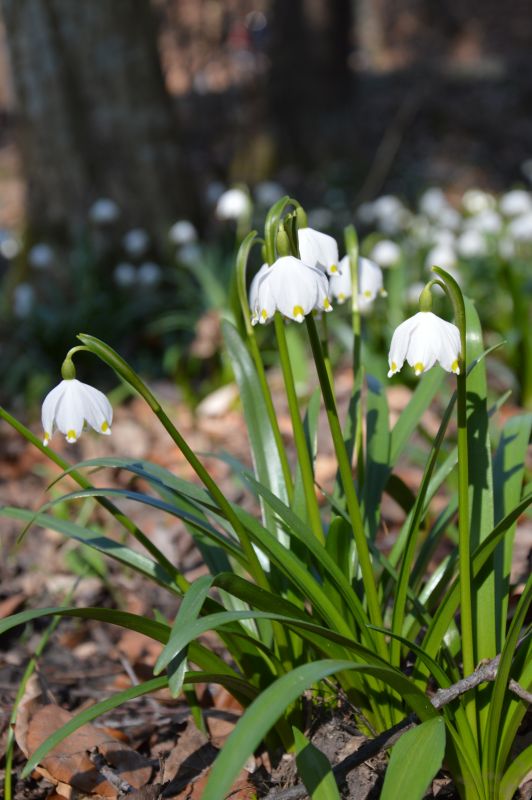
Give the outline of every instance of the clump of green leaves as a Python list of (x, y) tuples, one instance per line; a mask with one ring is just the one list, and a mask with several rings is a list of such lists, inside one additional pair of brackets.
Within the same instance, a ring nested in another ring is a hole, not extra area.
[[(359, 723), (368, 734), (389, 730), (406, 719), (418, 725), (394, 749), (382, 797), (391, 798), (396, 787), (407, 780), (412, 797), (421, 797), (443, 761), (465, 800), (509, 799), (530, 766), (532, 747), (509, 757), (527, 705), (510, 688), (510, 680), (525, 690), (532, 680), (529, 630), (523, 627), (532, 596), (532, 579), (528, 581), (509, 620), (510, 570), (516, 521), (530, 503), (531, 494), (523, 495), (524, 459), (532, 424), (532, 415), (515, 416), (505, 424), (494, 451), (491, 441), (491, 418), (502, 401), (488, 401), (482, 334), (475, 308), (445, 271), (437, 270), (435, 279), (449, 294), (461, 334), (462, 363), (456, 391), (449, 390), (439, 366), (424, 374), (396, 423), (391, 426), (381, 360), (374, 376), (366, 370), (356, 290), (351, 310), (354, 385), (347, 419), (340, 420), (328, 354), (326, 322), (306, 315), (305, 326), (320, 387), (304, 407), (296, 394), (284, 320), (276, 313), (274, 329), (290, 410), (298, 461), (291, 465), (278, 425), (257, 336), (249, 316), (246, 269), (252, 247), (260, 245), (267, 263), (276, 261), (280, 229), (284, 256), (288, 246), (297, 258), (298, 204), (287, 196), (269, 210), (263, 239), (252, 231), (241, 244), (235, 276), (244, 319), (241, 332), (227, 320), (223, 325), (225, 345), (239, 388), (253, 459), (253, 469), (232, 459), (235, 473), (257, 500), (258, 518), (227, 498), (147, 386), (122, 357), (100, 339), (80, 333), (81, 343), (143, 397), (194, 469), (203, 486), (190, 483), (154, 463), (120, 458), (100, 458), (70, 466), (4, 411), (0, 414), (81, 486), (60, 499), (61, 503), (95, 497), (144, 549), (143, 554), (99, 531), (53, 514), (55, 500), (36, 513), (22, 509), (2, 508), (1, 515), (53, 529), (123, 564), (182, 599), (175, 619), (168, 622), (105, 608), (57, 608), (26, 611), (0, 622), (0, 632), (48, 614), (97, 619), (137, 630), (165, 644), (152, 679), (93, 706), (47, 740), (27, 762), (26, 775), (51, 747), (76, 727), (131, 698), (168, 686), (174, 695), (198, 683), (219, 682), (247, 708), (216, 762), (203, 796), (207, 800), (222, 800), (243, 763), (269, 732), (268, 741), (296, 751), (302, 779), (316, 788), (315, 768), (334, 796), (334, 787), (322, 758), (308, 758), (300, 699), (303, 691), (329, 677), (360, 712)], [(204, 557), (210, 574), (191, 583), (116, 504), (127, 499), (182, 519)], [(430, 442), (419, 485), (415, 493), (402, 481), (400, 464), (436, 395), (447, 404), (436, 436)], [(315, 467), (318, 415), (323, 403), (338, 464), (338, 478), (322, 509), (316, 501)], [(83, 470), (110, 466), (143, 478), (150, 491), (92, 486)], [(382, 501), (386, 493), (404, 509), (405, 519), (390, 553), (379, 547)], [(217, 631), (229, 654), (231, 666), (197, 640), (205, 631)], [(345, 239), (355, 277), (358, 257), (356, 237), (350, 229)], [(432, 500), (445, 488), (450, 495), (444, 510), (434, 513)], [(481, 659), (497, 666), (490, 679), (477, 680)], [(458, 421), (458, 442), (448, 432), (456, 410)], [(428, 563), (441, 552), (447, 552), (431, 572)]]

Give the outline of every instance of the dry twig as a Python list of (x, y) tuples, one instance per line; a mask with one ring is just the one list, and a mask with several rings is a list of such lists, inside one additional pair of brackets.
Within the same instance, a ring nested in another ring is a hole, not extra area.
[[(405, 732), (417, 724), (415, 714), (411, 714), (396, 725), (375, 738), (368, 741), (355, 752), (333, 767), (333, 773), (338, 784), (342, 782), (348, 773), (385, 749), (392, 747)], [(500, 659), (499, 655), (490, 660), (479, 664), (473, 673), (447, 688), (438, 690), (430, 700), (435, 709), (439, 709), (453, 701), (458, 697), (482, 683), (495, 680)], [(308, 795), (306, 787), (302, 784), (297, 785), (281, 791), (271, 790), (263, 800), (301, 800)], [(532, 699), (532, 694), (523, 688), (516, 681), (510, 680), (508, 689), (529, 704)]]

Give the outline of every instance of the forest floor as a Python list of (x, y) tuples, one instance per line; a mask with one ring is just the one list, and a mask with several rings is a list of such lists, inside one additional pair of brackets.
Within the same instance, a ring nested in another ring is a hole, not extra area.
[[(124, 795), (144, 800), (159, 798), (201, 798), (211, 764), (243, 710), (225, 690), (210, 685), (198, 688), (206, 730), (198, 730), (183, 699), (173, 700), (167, 690), (132, 701), (104, 715), (85, 731), (82, 748), (84, 773), (103, 797), (123, 797), (114, 771), (104, 783), (97, 757), (119, 747), (127, 764), (127, 780), (138, 791)], [(162, 646), (140, 634), (91, 621), (64, 619), (54, 631), (28, 687), (16, 729), (17, 739), (27, 746), (49, 734), (52, 726), (65, 722), (68, 715), (149, 677)], [(174, 596), (111, 563), (96, 564), (96, 572), (81, 578), (83, 555), (77, 546), (53, 531), (32, 527), (18, 544), (22, 523), (3, 519), (0, 546), (0, 619), (23, 609), (61, 605), (70, 592), (72, 605), (116, 607), (151, 617), (155, 608), (171, 621), (178, 605)], [(59, 435), (53, 445), (71, 461), (112, 454), (153, 461), (188, 479), (195, 479), (182, 454), (171, 444), (157, 420), (141, 401), (134, 399), (117, 409), (110, 439), (85, 433), (76, 445), (67, 445)], [(357, 729), (354, 709), (340, 696), (335, 711), (320, 706), (319, 698), (308, 696), (309, 728), (313, 743), (344, 771), (343, 797), (353, 800), (378, 799), (387, 757), (382, 751), (353, 768), (354, 753), (368, 742)], [(244, 423), (236, 404), (236, 390), (230, 386), (208, 397), (195, 415), (181, 402), (174, 387), (163, 383), (154, 388), (196, 453), (228, 452), (248, 463), (250, 459)], [(0, 503), (37, 510), (43, 503), (75, 486), (66, 479), (48, 491), (47, 486), (58, 476), (58, 469), (13, 431), (3, 425), (0, 470)], [(11, 709), (21, 677), (51, 621), (46, 618), (1, 636), (0, 671), (0, 755), (4, 751)], [(232, 798), (268, 797), (272, 800), (296, 800), (307, 796), (297, 780), (293, 755), (283, 753), (273, 765), (266, 752), (260, 752), (246, 764), (233, 788)], [(191, 581), (207, 571), (188, 533), (179, 521), (125, 500), (120, 505)], [(48, 800), (69, 794), (69, 777), (82, 771), (77, 740), (70, 744), (76, 755), (64, 755), (48, 767), (48, 777), (37, 771), (27, 780), (16, 780), (14, 800)], [(254, 503), (232, 476), (228, 464), (208, 454), (203, 458), (212, 476), (232, 500), (251, 509)], [(528, 572), (532, 538), (531, 522), (523, 521), (517, 534), (513, 577), (518, 583)], [(317, 464), (318, 484), (330, 487), (336, 468), (323, 431), (319, 432), (321, 451)], [(402, 518), (402, 511), (388, 498), (383, 507), (384, 530), (381, 545), (388, 550)], [(124, 471), (100, 471), (91, 478), (96, 485), (141, 488), (143, 484)], [(457, 794), (443, 771), (434, 781), (429, 797), (454, 798)], [(408, 389), (394, 386), (388, 393), (393, 418), (411, 397)], [(349, 395), (350, 373), (346, 369), (338, 374), (339, 403), (345, 407)], [(118, 529), (97, 506), (92, 517), (109, 535), (118, 535)], [(405, 466), (400, 476), (413, 488), (419, 478), (418, 469)], [(423, 422), (430, 433), (438, 424), (439, 408), (428, 411)], [(288, 438), (290, 426), (287, 409), (277, 405), (281, 429)], [(214, 635), (206, 635), (202, 641), (223, 655), (221, 643)], [(19, 775), (26, 759), (18, 746), (15, 752), (15, 775)], [(86, 790), (70, 795), (79, 799), (90, 795)], [(530, 786), (521, 793), (521, 799), (530, 798)], [(92, 746), (97, 752), (87, 761)]]

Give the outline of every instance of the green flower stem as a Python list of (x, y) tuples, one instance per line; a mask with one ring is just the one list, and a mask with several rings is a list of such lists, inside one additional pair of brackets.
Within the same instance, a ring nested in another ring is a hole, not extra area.
[(85, 334), (79, 334), (78, 338), (96, 355), (116, 372), (118, 376), (135, 389), (148, 404), (160, 421), (174, 442), (181, 451), (232, 526), (239, 540), (247, 560), (250, 573), (258, 584), (263, 588), (269, 589), (269, 582), (261, 565), (247, 533), (225, 496), (191, 448), (164, 411), (157, 399), (143, 381), (119, 355), (105, 343), (95, 337)]
[[(378, 597), (375, 579), (359, 503), (354, 484), (351, 467), (344, 443), (333, 391), (326, 368), (314, 319), (309, 314), (306, 318), (308, 332), (325, 406), (346, 500), (348, 513), (351, 521), (367, 602), (369, 616), (372, 624), (378, 627), (383, 627), (383, 622)], [(388, 658), (388, 650), (383, 637), (377, 637), (376, 642), (378, 652), (384, 658)]]
[(320, 342), (324, 359), (330, 382), (333, 383), (333, 375), (328, 344), (328, 326), (327, 315), (323, 313), (321, 321), (321, 331)]
[[(186, 592), (190, 585), (188, 581), (164, 555), (136, 525), (131, 519), (124, 514), (121, 510), (105, 497), (96, 497), (97, 502), (114, 516), (117, 521), (142, 545), (167, 572), (176, 584), (176, 591), (180, 596)], [(26, 427), (0, 406), (0, 416), (29, 442), (54, 463), (64, 471), (68, 471), (69, 476), (83, 489), (94, 489), (93, 485), (78, 471), (70, 469), (71, 464), (64, 459), (48, 446), (43, 445), (42, 441)]]
[[(362, 418), (361, 399), (363, 375), (361, 352), (362, 340), (361, 334), (362, 330), (361, 316), (359, 306), (358, 276), (359, 245), (356, 230), (351, 224), (344, 231), (344, 239), (351, 272), (351, 287), (352, 291), (351, 302), (351, 319), (353, 338), (353, 360), (354, 394), (355, 402), (353, 413), (355, 427), (353, 441), (353, 451), (355, 455), (355, 461), (360, 469), (364, 465), (361, 457), (362, 439)], [(359, 480), (363, 477), (359, 473)]]
[(255, 231), (251, 231), (240, 246), (236, 262), (236, 274), (237, 290), (249, 348), (257, 373), (268, 416), (279, 456), (289, 503), (292, 502), (294, 492), (292, 476), (289, 462), (279, 426), (278, 421), (260, 352), (256, 339), (255, 332), (250, 320), (250, 311), (247, 294), (246, 277), (247, 262), (252, 248), (255, 244), (263, 244), (263, 240), (258, 238)]
[[(474, 638), (473, 633), (471, 551), (469, 515), (468, 437), (467, 426), (467, 387), (466, 318), (464, 302), (461, 290), (455, 280), (446, 271), (434, 266), (433, 271), (442, 279), (437, 282), (444, 290), (452, 303), (461, 343), (460, 372), (457, 376), (458, 474), (458, 502), (459, 516), (458, 520), (459, 542), (459, 573), (461, 605), (462, 665), (464, 678), (475, 670)], [(476, 704), (472, 696), (468, 701), (468, 695), (465, 695), (466, 712), (475, 740), (477, 736)]]
[(265, 402), (268, 415), (279, 455), (284, 481), (286, 487), (289, 504), (291, 504), (294, 496), (294, 486), (289, 462), (279, 426), (277, 415), (273, 402), (270, 388), (268, 383), (256, 338), (253, 330), (248, 336), (248, 344), (256, 368), (261, 389)]
[(309, 523), (316, 537), (323, 544), (324, 538), (322, 523), (314, 485), (314, 477), (310, 455), (299, 411), (299, 407), (285, 334), (284, 323), (280, 314), (276, 313), (274, 317), (274, 323), (280, 359), (291, 418), (294, 437), (303, 483)]

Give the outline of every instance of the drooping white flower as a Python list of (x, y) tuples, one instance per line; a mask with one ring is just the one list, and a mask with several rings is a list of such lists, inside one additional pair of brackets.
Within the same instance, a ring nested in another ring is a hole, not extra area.
[(27, 282), (22, 282), (16, 286), (13, 292), (13, 312), (15, 316), (22, 319), (29, 317), (35, 305), (35, 291), (32, 285)]
[(38, 270), (47, 270), (53, 266), (55, 259), (54, 250), (47, 243), (40, 243), (33, 246), (28, 253), (28, 261), (31, 267)]
[(65, 435), (67, 441), (72, 443), (77, 440), (86, 424), (101, 434), (110, 435), (113, 415), (112, 407), (105, 395), (95, 388), (76, 379), (63, 379), (60, 384), (50, 391), (43, 402), (42, 411), (42, 423), (44, 431), (43, 445), (48, 444), (56, 428)]
[(140, 285), (146, 287), (152, 287), (158, 284), (162, 278), (162, 268), (157, 263), (150, 261), (146, 261), (141, 264), (137, 272), (137, 280)]
[(222, 221), (233, 220), (237, 221), (244, 218), (250, 214), (251, 210), (251, 203), (249, 195), (244, 189), (234, 187), (222, 193), (218, 199), (215, 211), (217, 217)]
[(450, 205), (449, 205), (439, 213), (438, 220), (439, 224), (445, 228), (456, 232), (460, 227), (462, 223), (462, 214)]
[[(383, 288), (383, 278), (382, 271), (378, 265), (369, 259), (359, 256), (358, 263), (358, 301), (360, 310), (368, 308), (378, 295), (385, 296), (386, 294)], [(352, 296), (352, 285), (349, 258), (346, 254), (340, 262), (341, 273), (331, 276), (329, 283), (329, 288), (332, 295), (341, 304), (348, 298)]]
[(508, 233), (513, 240), (520, 243), (528, 243), (532, 242), (532, 212), (530, 212), (516, 217), (508, 224)]
[(399, 325), (393, 334), (388, 359), (390, 368), (388, 374), (388, 378), (392, 376), (402, 368), (405, 360), (413, 367), (417, 376), (428, 370), (438, 361), (446, 371), (460, 374), (460, 360), (461, 346), (459, 329), (453, 324), (445, 321), (430, 311), (421, 311)]
[(384, 239), (378, 242), (373, 248), (371, 252), (371, 259), (375, 262), (382, 268), (387, 268), (396, 266), (400, 260), (401, 256), (401, 248), (393, 241)]
[(462, 205), (465, 211), (470, 214), (476, 214), (487, 209), (493, 209), (496, 203), (495, 198), (489, 193), (480, 189), (473, 188), (465, 192), (462, 198)]
[(501, 213), (508, 217), (513, 217), (525, 214), (532, 211), (532, 195), (527, 191), (523, 189), (514, 189), (502, 195), (499, 202), (499, 206)]
[(487, 255), (488, 250), (485, 237), (479, 230), (473, 229), (468, 229), (461, 234), (457, 241), (457, 249), (460, 256), (464, 258), (481, 258)]
[(418, 205), (420, 212), (434, 219), (438, 217), (438, 215), (442, 209), (447, 206), (447, 200), (441, 188), (433, 187), (428, 189), (420, 196)]
[(130, 262), (121, 262), (114, 267), (113, 275), (113, 279), (116, 285), (122, 288), (126, 288), (135, 284), (136, 280), (136, 269)]
[(92, 223), (96, 225), (109, 225), (117, 221), (120, 215), (120, 209), (116, 202), (108, 198), (100, 198), (93, 203), (89, 210), (89, 218)]
[(387, 294), (383, 287), (383, 276), (382, 271), (376, 263), (369, 259), (363, 257), (359, 257), (358, 268), (358, 280), (359, 306), (362, 308), (372, 303), (378, 295), (383, 296)]
[(457, 260), (455, 250), (450, 246), (437, 245), (428, 252), (425, 262), (426, 269), (431, 269), (433, 265), (439, 265), (448, 270), (455, 266)]
[(15, 258), (19, 253), (21, 248), (20, 243), (17, 238), (8, 231), (0, 230), (0, 255), (9, 260)]
[(168, 235), (171, 242), (179, 246), (191, 243), (197, 241), (198, 235), (195, 226), (188, 220), (179, 220), (171, 226)]
[(339, 272), (339, 255), (337, 242), (333, 237), (309, 227), (298, 228), (298, 240), (300, 256), (302, 261), (310, 266), (318, 268), (329, 275), (333, 275)]
[(389, 235), (393, 235), (398, 233), (406, 227), (411, 222), (411, 214), (405, 207), (399, 198), (393, 195), (383, 195), (375, 200), (372, 205), (376, 224), (378, 229)]
[(305, 316), (314, 310), (327, 311), (333, 310), (329, 298), (329, 288), (327, 279), (323, 271), (292, 256), (282, 256), (271, 266), (262, 267), (253, 290), (253, 297), (250, 296), (251, 318), (252, 324), (269, 322), (277, 310), (286, 317), (301, 323)]
[(498, 234), (502, 228), (503, 222), (499, 213), (494, 209), (487, 208), (483, 210), (466, 220), (464, 227), (469, 230), (474, 229), (486, 234)]
[(432, 244), (436, 247), (451, 249), (456, 245), (456, 237), (455, 232), (447, 228), (432, 228), (431, 230), (430, 237)]
[(123, 247), (129, 256), (133, 258), (139, 258), (145, 254), (148, 249), (150, 240), (148, 234), (144, 229), (136, 228), (137, 229), (132, 229), (125, 234), (122, 240)]

